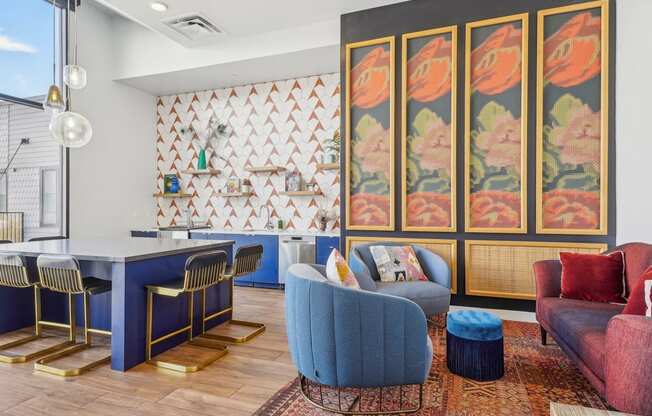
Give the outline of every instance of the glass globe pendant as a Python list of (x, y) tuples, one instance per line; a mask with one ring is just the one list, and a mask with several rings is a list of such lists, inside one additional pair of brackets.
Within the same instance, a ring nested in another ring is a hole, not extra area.
[(58, 86), (53, 84), (49, 87), (48, 92), (43, 102), (43, 106), (45, 110), (49, 110), (54, 112), (64, 110), (65, 106), (64, 100), (61, 91)]
[(79, 148), (84, 146), (90, 142), (93, 132), (90, 122), (83, 115), (70, 111), (54, 114), (51, 120), (49, 128), (53, 138), (57, 143), (65, 147), (72, 148)]
[(65, 65), (63, 73), (63, 79), (66, 85), (72, 89), (79, 90), (85, 88), (87, 84), (87, 74), (85, 69), (81, 66), (75, 64), (73, 65)]

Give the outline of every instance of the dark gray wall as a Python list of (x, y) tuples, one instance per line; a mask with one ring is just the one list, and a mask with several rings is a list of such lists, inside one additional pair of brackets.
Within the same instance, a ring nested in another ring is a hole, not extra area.
[[(345, 131), (346, 108), (345, 103), (345, 44), (388, 36), (395, 36), (396, 72), (395, 104), (396, 193), (396, 232), (363, 232), (342, 230), (343, 241), (346, 236), (374, 236), (453, 239), (458, 240), (458, 295), (453, 296), (453, 303), (472, 306), (528, 310), (534, 310), (534, 302), (463, 295), (465, 291), (464, 276), (464, 239), (489, 240), (517, 240), (563, 242), (595, 242), (616, 245), (616, 198), (615, 115), (616, 111), (615, 94), (615, 59), (616, 9), (615, 0), (610, 0), (609, 15), (610, 23), (609, 56), (609, 123), (608, 236), (536, 235), (536, 163), (536, 57), (537, 11), (571, 4), (586, 3), (578, 0), (413, 0), (408, 2), (341, 15), (341, 42), (340, 61), (342, 89), (341, 100), (342, 115), (341, 132)], [(464, 232), (464, 119), (465, 23), (526, 12), (529, 13), (529, 62), (528, 103), (529, 107), (528, 138), (528, 234), (477, 234)], [(401, 34), (458, 24), (458, 60), (457, 183), (457, 233), (418, 233), (401, 231), (401, 162), (400, 158), (401, 124), (401, 63)], [(341, 190), (342, 224), (346, 224), (345, 189), (342, 185)], [(345, 176), (342, 170), (343, 181)]]

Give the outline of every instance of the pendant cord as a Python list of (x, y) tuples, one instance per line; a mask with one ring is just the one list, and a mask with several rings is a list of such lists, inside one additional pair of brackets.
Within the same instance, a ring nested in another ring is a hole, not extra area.
[(52, 62), (53, 70), (53, 78), (52, 76), (53, 85), (56, 85), (56, 5), (55, 1), (57, 0), (52, 0), (53, 8), (53, 41), (52, 45), (53, 51), (52, 55), (53, 59), (53, 64)]

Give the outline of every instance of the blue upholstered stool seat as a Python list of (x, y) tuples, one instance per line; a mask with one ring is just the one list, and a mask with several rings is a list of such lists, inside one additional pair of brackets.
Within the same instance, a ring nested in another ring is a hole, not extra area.
[(504, 375), (504, 354), (502, 320), (495, 315), (484, 311), (465, 310), (461, 311), (450, 312), (447, 317), (447, 364), (450, 371), (458, 375), (480, 381), (496, 380)]

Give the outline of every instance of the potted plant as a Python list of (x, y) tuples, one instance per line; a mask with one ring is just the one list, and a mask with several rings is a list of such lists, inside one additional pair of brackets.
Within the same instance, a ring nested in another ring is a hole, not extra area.
[(326, 143), (324, 155), (322, 157), (322, 162), (325, 164), (338, 163), (340, 155), (341, 138), (339, 128), (334, 133), (332, 138), (327, 140)]

